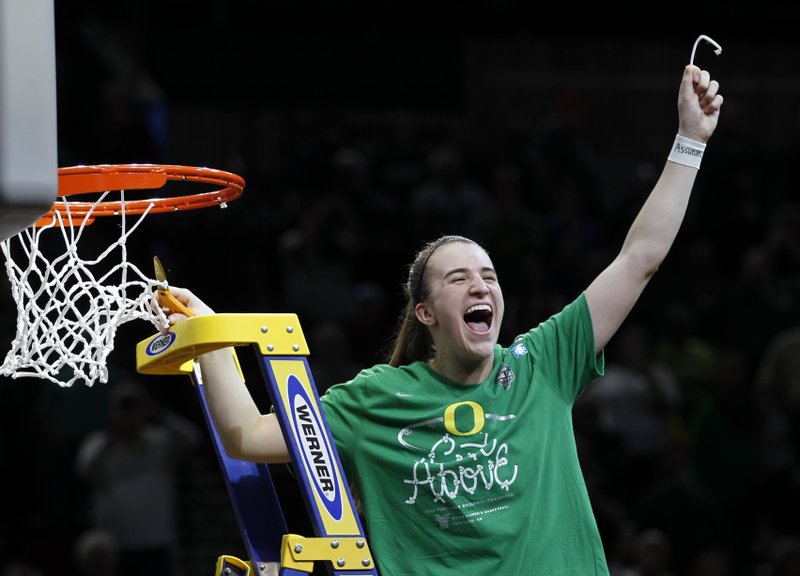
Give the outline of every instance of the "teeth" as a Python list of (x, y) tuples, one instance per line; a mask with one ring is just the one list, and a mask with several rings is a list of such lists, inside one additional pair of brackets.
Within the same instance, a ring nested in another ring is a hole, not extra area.
[(472, 306), (466, 311), (467, 314), (478, 311), (485, 311), (492, 312), (492, 310), (490, 306), (486, 304), (480, 304)]

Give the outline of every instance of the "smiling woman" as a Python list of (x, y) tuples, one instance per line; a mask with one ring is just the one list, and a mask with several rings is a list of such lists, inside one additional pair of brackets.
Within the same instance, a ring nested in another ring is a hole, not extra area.
[[(484, 380), (492, 368), (492, 351), (498, 340), (504, 311), (503, 297), (492, 262), (484, 249), (472, 241), (459, 236), (446, 236), (426, 246), (414, 262), (419, 268), (419, 287), (414, 291), (422, 297), (416, 302), (409, 299), (403, 322), (409, 324), (409, 331), (420, 330), (430, 337), (420, 336), (414, 339), (418, 343), (425, 343), (413, 352), (404, 352), (405, 339), (398, 335), (393, 356), (406, 357), (404, 363), (417, 361), (428, 362), (434, 370), (455, 381), (467, 384), (477, 384)], [(395, 366), (401, 365), (390, 360), (389, 364)]]
[[(391, 355), (388, 364), (396, 367), (416, 361), (435, 361), (435, 346), (433, 338), (433, 329), (429, 330), (428, 310), (423, 303), (430, 295), (432, 283), (431, 276), (435, 276), (438, 284), (444, 282), (448, 285), (466, 284), (473, 266), (478, 266), (472, 273), (479, 278), (485, 278), (487, 284), (497, 286), (498, 290), (494, 291), (502, 305), (502, 297), (493, 266), (485, 250), (472, 240), (458, 235), (445, 235), (429, 243), (419, 251), (409, 269), (408, 279), (404, 288), (407, 301), (406, 307), (400, 318), (400, 323)], [(465, 245), (478, 260), (478, 264), (474, 265), (467, 264), (441, 270), (438, 266), (433, 271), (426, 273), (433, 255), (452, 246)], [(502, 320), (503, 308), (493, 309), (491, 305), (486, 304), (482, 306), (483, 314), (475, 315), (477, 309), (461, 311), (462, 316), (466, 321), (466, 313), (472, 313), (471, 321), (490, 320), (496, 315), (498, 328)], [(481, 303), (472, 303), (475, 307)]]

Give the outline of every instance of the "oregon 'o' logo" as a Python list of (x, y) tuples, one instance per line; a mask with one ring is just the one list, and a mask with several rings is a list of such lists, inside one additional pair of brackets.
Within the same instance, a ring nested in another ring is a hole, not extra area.
[[(483, 409), (480, 404), (470, 401), (466, 401), (449, 405), (444, 412), (444, 425), (446, 430), (451, 434), (458, 436), (467, 436), (475, 434), (479, 432), (483, 429), (485, 421), (485, 417)], [(459, 430), (456, 423), (456, 412), (460, 407), (463, 410), (472, 410), (473, 427), (468, 430)]]

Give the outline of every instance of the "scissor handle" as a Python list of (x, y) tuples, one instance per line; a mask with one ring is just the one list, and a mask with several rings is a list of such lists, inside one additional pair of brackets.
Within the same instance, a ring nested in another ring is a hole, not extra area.
[(159, 288), (157, 291), (157, 298), (159, 305), (163, 308), (167, 309), (169, 313), (181, 313), (188, 317), (195, 316), (198, 314), (197, 313), (183, 304), (176, 298), (172, 294), (168, 289)]

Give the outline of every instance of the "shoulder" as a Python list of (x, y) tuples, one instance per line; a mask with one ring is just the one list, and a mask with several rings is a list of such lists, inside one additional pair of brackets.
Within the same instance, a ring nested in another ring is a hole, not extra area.
[(576, 330), (591, 329), (591, 318), (587, 300), (584, 292), (581, 292), (576, 298), (567, 304), (561, 309), (525, 333), (518, 335), (511, 346), (524, 339), (529, 340), (536, 340), (555, 336), (566, 331), (571, 333)]
[(384, 387), (389, 383), (395, 383), (399, 380), (414, 380), (418, 379), (424, 375), (425, 369), (423, 363), (415, 362), (411, 364), (398, 367), (394, 367), (387, 364), (379, 364), (361, 370), (349, 381), (331, 387), (331, 390), (339, 388), (349, 387), (351, 389), (355, 388), (374, 389)]
[(419, 362), (415, 362), (409, 365), (394, 367), (387, 364), (379, 364), (362, 370), (349, 381), (332, 386), (323, 394), (323, 399), (341, 398), (346, 396), (353, 397), (362, 397), (379, 395), (410, 386), (415, 382), (423, 381), (427, 375), (426, 364)]

